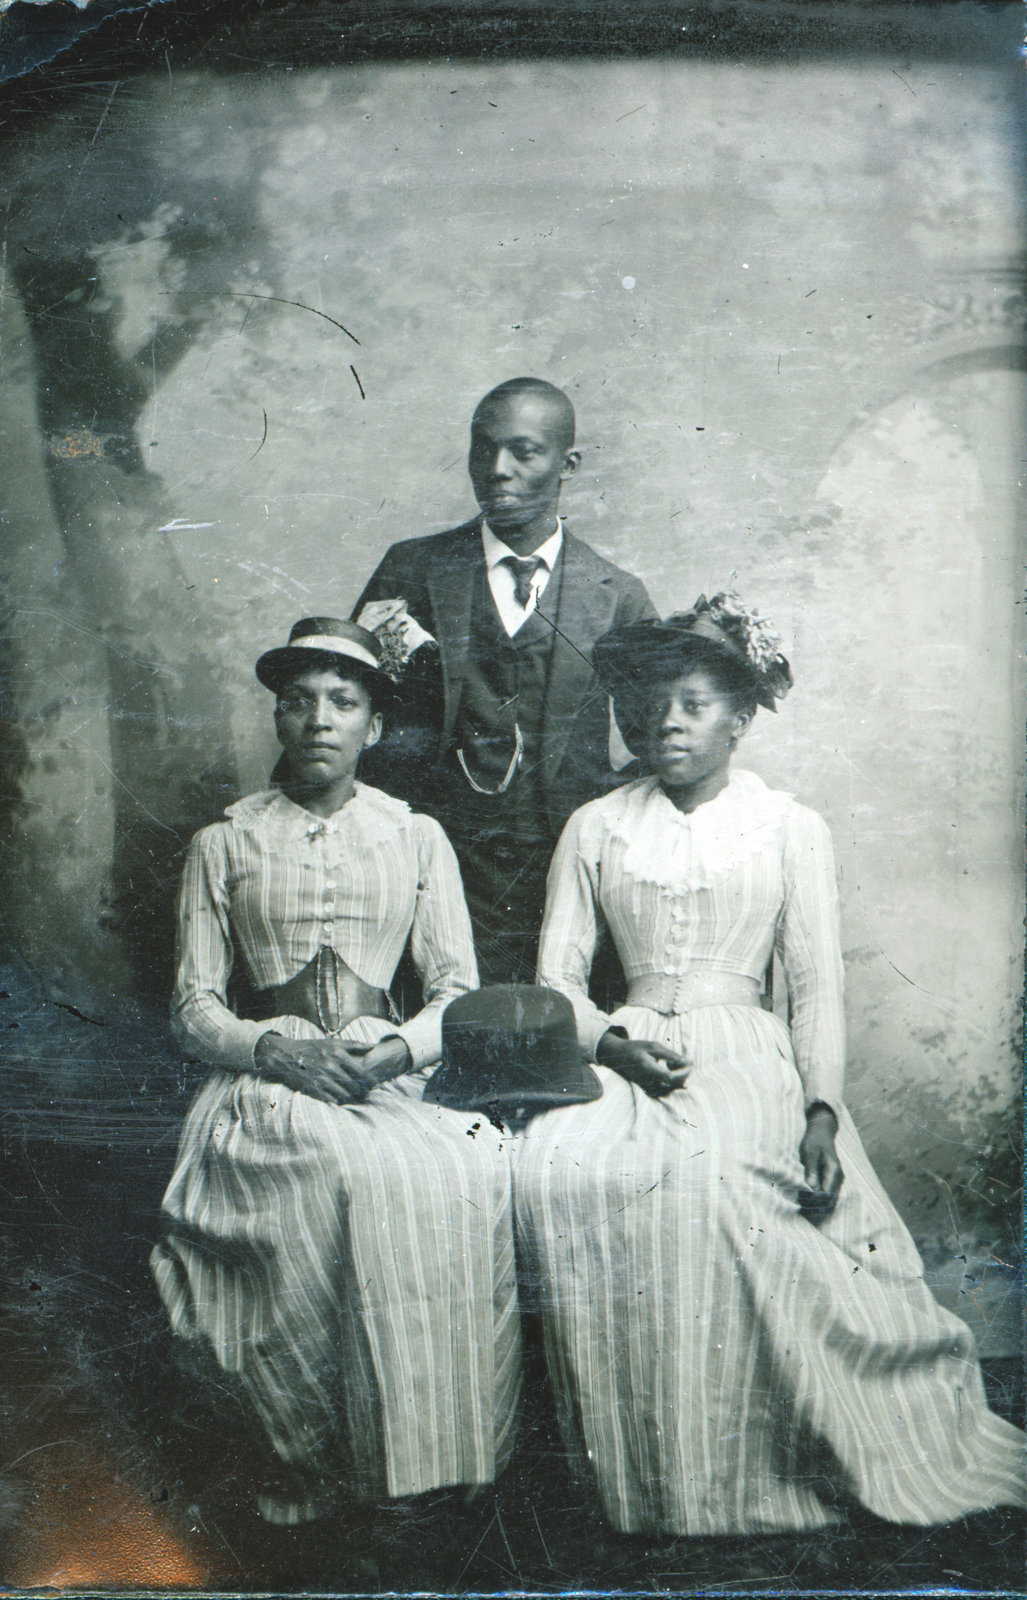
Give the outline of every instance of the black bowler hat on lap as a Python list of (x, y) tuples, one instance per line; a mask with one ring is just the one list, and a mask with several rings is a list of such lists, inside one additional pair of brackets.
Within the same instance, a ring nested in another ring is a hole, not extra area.
[(602, 1095), (602, 1086), (577, 1038), (573, 1008), (567, 997), (555, 990), (531, 985), (497, 985), (460, 995), (447, 1006), (442, 1019), (442, 1062), (425, 1086), (424, 1100), (464, 1110), (537, 1110), (594, 1100)]

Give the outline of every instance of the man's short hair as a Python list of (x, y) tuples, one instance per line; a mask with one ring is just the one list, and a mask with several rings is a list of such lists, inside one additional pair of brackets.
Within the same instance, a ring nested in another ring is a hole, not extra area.
[(574, 445), (576, 422), (574, 408), (568, 397), (562, 390), (545, 380), (529, 376), (507, 379), (486, 394), (475, 409), (475, 416), (492, 401), (525, 394), (536, 394), (548, 403), (554, 415), (562, 449), (569, 449)]

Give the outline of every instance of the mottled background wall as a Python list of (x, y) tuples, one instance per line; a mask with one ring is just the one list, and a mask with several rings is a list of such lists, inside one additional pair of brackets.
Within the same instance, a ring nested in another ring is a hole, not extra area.
[(882, 1176), (914, 1228), (944, 1293), (1002, 1346), (1009, 1275), (981, 1263), (1009, 1246), (1000, 1203), (1015, 1191), (1022, 933), (1020, 508), (1023, 474), (1023, 232), (1015, 5), (1002, 14), (957, 5), (938, 36), (932, 11), (911, 44), (834, 55), (399, 61), (315, 66), (230, 62), (95, 81), (23, 121), (9, 150), (2, 333), (5, 834), (3, 930), (9, 945), (68, 992), (143, 996), (163, 1005), (174, 872), (188, 834), (239, 791), (261, 786), (274, 758), (267, 697), (252, 681), (252, 660), (300, 614), (346, 611), (389, 541), (453, 524), (473, 510), (464, 467), (467, 417), (478, 396), (505, 376), (535, 372), (567, 388), (578, 408), (584, 462), (565, 499), (575, 532), (645, 579), (662, 610), (733, 582), (786, 631), (799, 685), (779, 717), (761, 719), (745, 752), (750, 765), (825, 814), (837, 839), (851, 1019), (850, 1101)]

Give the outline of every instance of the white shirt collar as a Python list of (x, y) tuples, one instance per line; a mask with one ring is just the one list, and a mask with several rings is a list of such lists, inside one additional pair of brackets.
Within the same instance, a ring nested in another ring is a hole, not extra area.
[[(489, 527), (483, 519), (481, 526), (482, 541), (487, 566), (490, 571), (505, 559), (516, 554)], [(548, 570), (552, 571), (560, 552), (563, 538), (563, 520), (558, 516), (556, 531), (530, 554), (543, 562)]]

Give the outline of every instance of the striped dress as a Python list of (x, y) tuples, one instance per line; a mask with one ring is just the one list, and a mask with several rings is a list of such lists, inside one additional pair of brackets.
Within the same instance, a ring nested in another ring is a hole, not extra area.
[[(633, 1037), (662, 1041), (694, 1062), (685, 1087), (657, 1100), (604, 1068), (602, 1100), (536, 1117), (520, 1142), (514, 1184), (524, 1264), (537, 1283), (547, 1354), (566, 1438), (597, 1485), (608, 1517), (621, 1532), (714, 1535), (810, 1529), (832, 1524), (853, 1501), (891, 1521), (933, 1525), (983, 1508), (1024, 1502), (1024, 1435), (988, 1411), (970, 1332), (929, 1295), (914, 1245), (872, 1171), (841, 1098), (843, 1056), (842, 970), (830, 839), (819, 816), (740, 772), (717, 797), (684, 816), (650, 778), (584, 806), (571, 817), (554, 857), (540, 955), (540, 979), (571, 996), (583, 1041), (593, 1050), (612, 1020)], [(609, 926), (629, 980), (673, 987), (681, 975), (700, 974), (710, 989), (762, 979), (775, 944), (784, 960), (792, 1006), (792, 1031), (756, 1004), (699, 1003), (678, 1015), (631, 1005), (606, 1018), (587, 1000), (586, 982), (601, 919)], [(845, 1178), (835, 1214), (816, 1226), (797, 1209), (805, 1106), (826, 1099), (839, 1116), (837, 1147)]]
[[(259, 1502), (269, 1520), (294, 1523), (318, 1513), (318, 1482), (339, 1480), (361, 1495), (406, 1496), (448, 1485), (489, 1482), (503, 1469), (512, 1444), (521, 1369), (508, 1157), (488, 1120), (422, 1102), (426, 1070), (439, 1059), (441, 1012), (453, 996), (477, 985), (473, 945), (455, 857), (439, 825), (373, 788), (358, 784), (353, 798), (329, 819), (316, 818), (276, 791), (247, 797), (193, 839), (182, 881), (173, 1026), (186, 1051), (214, 1068), (189, 1111), (163, 1207), (165, 1230), (150, 1262), (173, 1329), (246, 1403), (296, 1488)], [(363, 1103), (333, 1106), (258, 1078), (250, 1069), (255, 1040), (268, 1029), (293, 1039), (320, 1037), (318, 1026), (290, 1015), (254, 1022), (232, 1015), (225, 992), (235, 958), (258, 990), (286, 983), (326, 945), (372, 987), (387, 988), (408, 937), (425, 992), (425, 1009), (403, 1026), (360, 1017), (340, 1037), (364, 1041), (399, 1033), (408, 1043), (415, 1070), (375, 1089)]]

